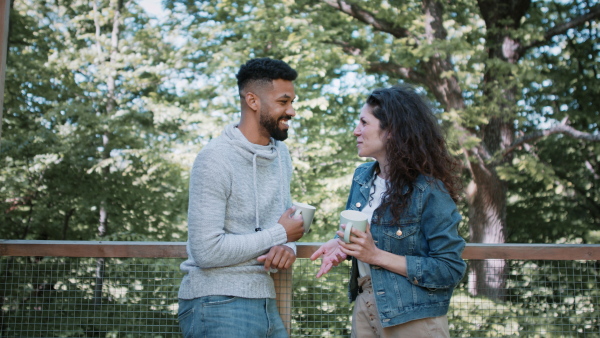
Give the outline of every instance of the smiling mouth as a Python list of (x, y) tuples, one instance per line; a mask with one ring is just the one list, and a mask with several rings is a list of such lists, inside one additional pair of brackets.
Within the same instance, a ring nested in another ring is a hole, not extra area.
[(283, 118), (281, 119), (280, 120), (280, 124), (285, 127), (289, 128), (289, 122), (290, 118)]

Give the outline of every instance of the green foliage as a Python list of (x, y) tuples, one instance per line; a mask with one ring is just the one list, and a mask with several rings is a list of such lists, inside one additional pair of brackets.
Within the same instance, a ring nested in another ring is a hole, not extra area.
[[(132, 3), (123, 8), (123, 21), (117, 54), (111, 52), (112, 13), (107, 2), (99, 3), (97, 17), (90, 3), (74, 1), (49, 3), (17, 2), (12, 13), (2, 148), (1, 194), (3, 223), (10, 224), (1, 237), (15, 238), (94, 239), (100, 205), (105, 202), (109, 211), (109, 238), (184, 239), (187, 177), (191, 161), (201, 146), (220, 133), (223, 126), (240, 118), (234, 73), (248, 58), (266, 56), (283, 59), (298, 70), (296, 114), (289, 143), (296, 169), (292, 190), (293, 198), (319, 206), (312, 232), (303, 241), (320, 241), (329, 238), (337, 226), (337, 213), (343, 210), (353, 168), (365, 159), (357, 158), (352, 131), (362, 103), (371, 88), (407, 81), (400, 73), (378, 71), (372, 66), (382, 62), (417, 69), (434, 56), (451, 57), (454, 68), (443, 76), (459, 78), (467, 106), (461, 110), (446, 110), (432, 97), (443, 126), (447, 128), (449, 143), (459, 157), (482, 141), (478, 133), (467, 135), (451, 126), (458, 124), (475, 131), (485, 127), (495, 115), (514, 120), (520, 134), (532, 132), (568, 115), (571, 126), (592, 132), (597, 129), (598, 105), (595, 50), (596, 45), (585, 28), (555, 39), (547, 46), (527, 54), (517, 66), (488, 58), (484, 43), (486, 35), (476, 2), (465, 0), (444, 4), (446, 39), (435, 39), (426, 44), (415, 44), (424, 33), (420, 3), (375, 1), (356, 3), (377, 16), (411, 32), (407, 38), (397, 38), (354, 19), (319, 1), (245, 1), (164, 2), (171, 12), (161, 26), (156, 26), (137, 4)], [(582, 201), (542, 194), (532, 195), (522, 184), (538, 184), (545, 192), (560, 190), (557, 175), (570, 171), (569, 164), (581, 163), (579, 171), (597, 167), (597, 146), (584, 142), (585, 151), (569, 161), (541, 162), (538, 153), (520, 152), (496, 171), (508, 182), (511, 201), (521, 201), (518, 205), (509, 204), (509, 217), (542, 197), (547, 205), (563, 203), (568, 211)], [(542, 25), (583, 13), (585, 7), (535, 2), (514, 37), (527, 43), (542, 39)], [(522, 94), (518, 110), (503, 111), (508, 105), (499, 88), (517, 86)], [(597, 169), (588, 170), (587, 206), (597, 209)], [(107, 80), (114, 75), (117, 81), (116, 111), (107, 114)], [(512, 75), (484, 85), (482, 81), (484, 69)], [(555, 137), (556, 145), (546, 152), (560, 158), (569, 137)], [(525, 212), (528, 225), (553, 218), (539, 212)], [(583, 219), (572, 213), (568, 220), (586, 227), (598, 217)], [(102, 136), (109, 136), (109, 150), (102, 147)], [(529, 241), (526, 237), (510, 237), (515, 241)], [(566, 183), (584, 190), (585, 184)], [(540, 141), (536, 152), (550, 142)], [(456, 147), (462, 138), (462, 150)]]
[[(524, 147), (516, 155), (511, 168), (502, 168), (508, 182), (510, 194), (507, 221), (511, 242), (562, 243), (599, 243), (597, 238), (592, 235), (600, 221), (600, 177), (598, 173), (600, 149), (597, 142), (574, 139), (565, 135), (552, 135)], [(600, 90), (598, 86), (598, 42), (593, 38), (597, 22), (554, 38), (551, 44), (538, 50), (527, 57), (519, 74), (526, 86), (523, 91), (523, 102), (518, 123), (522, 134), (549, 127), (565, 119), (574, 129), (597, 134), (600, 117)], [(580, 14), (584, 6), (553, 3), (546, 6), (536, 3), (528, 15), (528, 27), (523, 28), (531, 32), (531, 39), (539, 38), (539, 27), (551, 20), (563, 21)]]
[(517, 159), (526, 163), (514, 167), (519, 169), (506, 177), (511, 183), (511, 194), (509, 198), (510, 207), (507, 214), (510, 240), (514, 242), (549, 243), (581, 243), (598, 244), (598, 238), (591, 235), (598, 229), (589, 224), (600, 224), (600, 214), (598, 204), (600, 191), (597, 184), (598, 179), (590, 168), (598, 164), (599, 157), (597, 148), (584, 141), (566, 140), (562, 137), (551, 137), (537, 143), (539, 158), (532, 158), (526, 154)]
[[(166, 4), (173, 12), (169, 30), (186, 30), (192, 38), (181, 48), (189, 51), (189, 62), (199, 77), (217, 79), (223, 85), (214, 95), (220, 99), (210, 100), (208, 111), (218, 110), (225, 121), (237, 119), (237, 101), (233, 100), (236, 68), (248, 58), (267, 56), (285, 60), (298, 70), (296, 110), (298, 114), (289, 144), (296, 169), (292, 192), (293, 198), (319, 206), (312, 232), (302, 241), (318, 241), (328, 239), (337, 225), (337, 213), (343, 209), (353, 167), (364, 160), (356, 157), (352, 132), (358, 111), (370, 89), (406, 81), (403, 74), (377, 69), (374, 65), (385, 63), (417, 70), (432, 57), (451, 58), (453, 68), (443, 76), (458, 78), (466, 105), (462, 110), (446, 110), (432, 97), (443, 126), (447, 129), (448, 140), (457, 156), (464, 156), (464, 150), (478, 146), (482, 140), (482, 132), (493, 118), (515, 122), (517, 136), (547, 127), (549, 122), (561, 119), (565, 115), (554, 112), (559, 96), (564, 95), (563, 110), (569, 114), (571, 120), (583, 118), (587, 123), (571, 124), (578, 130), (597, 132), (598, 111), (595, 104), (597, 87), (592, 84), (598, 59), (592, 54), (598, 45), (588, 35), (594, 31), (584, 28), (577, 31), (578, 36), (557, 37), (546, 47), (535, 49), (514, 65), (488, 55), (486, 41), (495, 32), (486, 32), (477, 3), (469, 0), (444, 3), (444, 25), (448, 35), (446, 39), (436, 39), (416, 45), (425, 35), (420, 2), (357, 1), (357, 5), (374, 14), (377, 19), (393, 23), (393, 27), (408, 28), (409, 37), (396, 38), (346, 15), (319, 1), (221, 1), (207, 2), (171, 1)], [(529, 199), (531, 195), (519, 193), (524, 182), (544, 182), (547, 191), (555, 190), (555, 171), (563, 171), (561, 161), (549, 165), (538, 160), (538, 154), (523, 152), (496, 169), (501, 178), (509, 182), (511, 201)], [(587, 7), (535, 2), (512, 36), (526, 44), (535, 42), (543, 37), (543, 27), (551, 20), (559, 21), (584, 13)], [(531, 224), (540, 224), (545, 215), (529, 212), (519, 216)], [(504, 96), (504, 88), (515, 88), (520, 97)], [(484, 82), (484, 70), (496, 74), (493, 81)], [(570, 215), (573, 222), (590, 225), (590, 219), (574, 220), (580, 215)], [(575, 163), (589, 162), (596, 171), (593, 159), (586, 155)], [(455, 123), (475, 132), (467, 135), (455, 128)], [(578, 55), (576, 68), (567, 55)], [(509, 216), (518, 211), (511, 202), (508, 210)], [(510, 238), (514, 241), (530, 241), (526, 236)], [(571, 95), (573, 85), (577, 86), (581, 95)], [(552, 196), (545, 196), (547, 205), (555, 203)], [(576, 112), (568, 107), (589, 107)], [(490, 144), (490, 151), (500, 150), (499, 146)], [(599, 150), (594, 144), (589, 144), (593, 153)], [(555, 228), (554, 224), (544, 222), (546, 228)], [(559, 237), (547, 237), (547, 241), (561, 240)], [(502, 154), (496, 153), (494, 159), (502, 159)], [(481, 159), (467, 158), (475, 163)], [(460, 138), (463, 149), (457, 147)], [(568, 137), (559, 137), (561, 143)], [(562, 151), (556, 147), (556, 156)]]
[[(111, 51), (112, 14), (107, 3), (101, 3), (97, 12), (88, 2), (66, 1), (62, 2), (17, 2), (11, 14), (11, 29), (7, 76), (5, 108), (0, 171), (0, 221), (3, 225), (0, 237), (22, 239), (69, 239), (90, 240), (96, 237), (100, 205), (107, 207), (109, 221), (107, 239), (116, 240), (128, 238), (171, 240), (181, 240), (183, 234), (187, 194), (187, 164), (181, 161), (188, 137), (183, 124), (186, 113), (170, 106), (178, 106), (164, 83), (173, 69), (171, 45), (164, 40), (159, 27), (148, 25), (148, 19), (134, 3), (123, 9), (123, 20), (127, 27), (119, 37), (119, 49)], [(110, 93), (108, 84), (111, 77), (116, 79), (115, 98), (116, 109), (108, 111)], [(103, 137), (108, 139), (107, 148), (103, 145)]]
[[(16, 1), (11, 16), (0, 163), (0, 238), (96, 240), (100, 206), (107, 207), (109, 224), (106, 240), (185, 241), (188, 174), (192, 160), (201, 147), (220, 133), (224, 125), (239, 119), (239, 103), (234, 74), (248, 58), (268, 56), (283, 59), (298, 70), (296, 112), (289, 144), (295, 169), (292, 190), (293, 199), (319, 206), (310, 232), (302, 242), (320, 242), (331, 238), (338, 225), (338, 214), (344, 207), (354, 167), (367, 159), (357, 158), (353, 130), (360, 109), (370, 89), (409, 81), (429, 95), (454, 153), (465, 162), (465, 183), (471, 179), (467, 168), (482, 159), (465, 156), (465, 150), (480, 146), (492, 119), (511, 122), (515, 138), (546, 129), (566, 119), (572, 128), (597, 136), (600, 101), (598, 81), (598, 22), (594, 19), (527, 51), (515, 65), (489, 56), (489, 47), (499, 41), (488, 41), (498, 31), (487, 31), (476, 0), (444, 1), (443, 25), (448, 35), (442, 39), (427, 40), (421, 1), (354, 1), (377, 17), (411, 32), (405, 37), (394, 37), (315, 0), (164, 1), (169, 14), (159, 27), (135, 2), (125, 2), (117, 50), (112, 47), (114, 11), (107, 0), (93, 3), (78, 0), (38, 1)], [(522, 145), (506, 155), (497, 144), (486, 149), (499, 165), (492, 168), (508, 185), (507, 223), (508, 242), (557, 243), (598, 243), (600, 218), (599, 143), (555, 133)], [(555, 291), (536, 289), (530, 294), (513, 294), (529, 305), (499, 304), (482, 298), (480, 307), (455, 308), (454, 331), (467, 333), (474, 325), (468, 315), (480, 315), (481, 328), (490, 336), (503, 336), (504, 327), (525, 329), (537, 323), (520, 321), (517, 316), (540, 316), (539, 322), (551, 321), (551, 316), (566, 318), (582, 308), (555, 305)], [(587, 12), (598, 1), (534, 2), (510, 36), (525, 44), (541, 42), (549, 29)], [(299, 284), (294, 302), (309, 302), (305, 293), (326, 289), (337, 295), (310, 310), (293, 315), (300, 334), (319, 334), (323, 329), (303, 324), (321, 316), (336, 316), (340, 323), (327, 329), (333, 335), (348, 333), (343, 282), (326, 279)], [(450, 60), (452, 65), (435, 81), (455, 77), (460, 85), (464, 107), (448, 109), (432, 91), (423, 67), (437, 57)], [(127, 286), (131, 298), (113, 298), (111, 305), (120, 302), (136, 305), (136, 291)], [(403, 72), (391, 71), (381, 65), (394, 65), (417, 73), (410, 81)], [(469, 209), (461, 202), (464, 220), (459, 229), (466, 238)], [(568, 323), (581, 333), (598, 323)], [(573, 297), (579, 300), (598, 292), (592, 287)], [(513, 275), (534, 268), (512, 264)], [(106, 311), (113, 321), (135, 321)], [(465, 292), (460, 291), (455, 299), (473, 299)], [(532, 277), (542, 281), (548, 273), (541, 271)], [(89, 327), (63, 334), (80, 335)], [(505, 88), (515, 88), (514, 96), (505, 95)], [(114, 96), (107, 84), (115, 78)], [(484, 71), (497, 75), (486, 82)], [(128, 283), (135, 285), (137, 276), (128, 276)]]

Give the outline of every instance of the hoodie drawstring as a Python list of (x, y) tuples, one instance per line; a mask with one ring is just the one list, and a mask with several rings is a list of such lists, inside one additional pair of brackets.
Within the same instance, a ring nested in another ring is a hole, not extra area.
[(278, 159), (280, 178), (279, 183), (280, 181), (280, 191), (281, 195), (282, 207), (284, 211), (286, 210), (285, 199), (285, 195), (283, 183), (284, 182), (283, 177), (283, 167), (281, 161), (281, 157), (278, 149), (275, 145), (274, 148), (276, 150)]
[[(255, 208), (255, 218), (256, 222), (255, 227), (255, 232), (262, 231), (259, 220), (259, 209), (258, 190), (256, 172), (257, 174), (257, 161), (256, 163), (257, 156), (256, 152), (253, 156), (253, 182), (254, 186)], [(278, 148), (274, 145), (272, 149), (273, 149), (277, 152), (278, 162), (280, 177), (279, 181), (280, 183), (280, 190), (282, 205), (284, 212), (286, 208), (285, 203), (285, 196), (283, 182), (284, 182), (283, 177), (283, 167), (281, 161), (281, 157)]]
[(258, 196), (257, 179), (256, 175), (257, 169), (257, 163), (256, 161), (257, 155), (255, 152), (253, 155), (253, 180), (254, 186), (255, 208), (255, 218), (256, 222), (255, 227), (255, 232), (262, 231), (262, 230), (259, 223), (259, 205)]

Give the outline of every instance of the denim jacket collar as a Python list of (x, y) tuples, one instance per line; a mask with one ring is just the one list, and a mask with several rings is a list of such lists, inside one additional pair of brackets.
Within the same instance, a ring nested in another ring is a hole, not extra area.
[(358, 173), (354, 177), (354, 181), (361, 187), (359, 189), (363, 199), (363, 203), (368, 200), (371, 187), (375, 177), (374, 175), (377, 162), (373, 161), (375, 162), (370, 162), (362, 165), (360, 168), (363, 168), (362, 172)]
[[(365, 163), (358, 167), (358, 170), (356, 174), (353, 179), (355, 182), (361, 186), (361, 192), (364, 198), (368, 198), (370, 188), (375, 177), (375, 170), (377, 162), (375, 161)], [(417, 188), (421, 190), (425, 189), (427, 185), (433, 183), (435, 179), (423, 175), (419, 175), (413, 184)], [(406, 194), (408, 190), (408, 186), (403, 188), (403, 193)]]
[[(360, 187), (360, 192), (364, 200), (364, 201), (368, 200), (371, 187), (375, 178), (375, 170), (377, 162), (374, 161), (365, 163), (358, 167), (356, 174), (353, 179)], [(425, 189), (426, 185), (434, 181), (434, 180), (425, 176), (421, 175), (412, 184), (417, 188), (421, 190)], [(406, 194), (408, 191), (408, 185), (403, 188), (403, 194)]]

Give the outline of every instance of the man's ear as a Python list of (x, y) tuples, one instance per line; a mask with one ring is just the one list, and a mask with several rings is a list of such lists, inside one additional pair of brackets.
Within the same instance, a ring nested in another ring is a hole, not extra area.
[(260, 102), (259, 97), (255, 94), (251, 92), (247, 92), (244, 97), (245, 101), (249, 108), (255, 111), (258, 111), (260, 107)]

